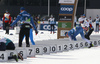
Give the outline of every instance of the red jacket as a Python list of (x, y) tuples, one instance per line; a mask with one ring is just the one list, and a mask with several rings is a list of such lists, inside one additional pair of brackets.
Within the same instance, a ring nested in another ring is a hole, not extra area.
[(3, 22), (7, 23), (7, 22), (11, 23), (11, 17), (9, 13), (7, 14), (6, 12), (3, 17)]

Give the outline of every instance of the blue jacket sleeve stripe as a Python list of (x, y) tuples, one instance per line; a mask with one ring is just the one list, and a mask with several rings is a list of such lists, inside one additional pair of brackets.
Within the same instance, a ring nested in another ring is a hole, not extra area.
[(31, 18), (31, 22), (35, 30), (37, 31), (37, 30), (34, 23), (32, 16)]

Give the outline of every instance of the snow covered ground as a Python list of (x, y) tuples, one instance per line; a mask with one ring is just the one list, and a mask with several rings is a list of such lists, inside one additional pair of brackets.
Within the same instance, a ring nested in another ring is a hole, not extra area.
[[(100, 46), (96, 47), (94, 47), (89, 49), (87, 48), (75, 50), (68, 51), (68, 52), (57, 53), (53, 54), (55, 53), (48, 55), (36, 55), (35, 59), (34, 57), (33, 57), (25, 59), (24, 60), (24, 61), (19, 60), (19, 62), (12, 61), (4, 62), (0, 62), (0, 64), (99, 64), (100, 62), (99, 63), (100, 57)], [(53, 39), (57, 39), (57, 33), (53, 34), (49, 34), (51, 33), (47, 31), (39, 31), (39, 34), (37, 35), (36, 36), (34, 31), (33, 33), (35, 42), (36, 41), (39, 41)], [(0, 38), (6, 37), (11, 39), (14, 43), (18, 43), (18, 34), (15, 33), (15, 30), (10, 30), (10, 33), (13, 33), (13, 35), (5, 35), (5, 31), (1, 30), (0, 31)], [(99, 33), (94, 33), (94, 31), (92, 35), (100, 35)], [(76, 36), (78, 37), (81, 35)], [(43, 32), (43, 34), (40, 33)]]

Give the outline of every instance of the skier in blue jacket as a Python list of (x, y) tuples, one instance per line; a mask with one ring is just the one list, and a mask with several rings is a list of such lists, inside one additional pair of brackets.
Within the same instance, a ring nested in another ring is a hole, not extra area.
[(37, 33), (38, 35), (38, 32), (34, 24), (33, 18), (31, 16), (28, 12), (26, 12), (24, 7), (21, 7), (20, 10), (20, 14), (17, 16), (16, 20), (10, 25), (12, 26), (18, 22), (20, 19), (21, 24), (20, 27), (19, 40), (19, 47), (22, 47), (22, 41), (25, 34), (26, 37), (26, 47), (30, 47), (29, 40), (30, 30), (33, 26), (35, 30), (36, 35)]
[(89, 48), (93, 47), (92, 46), (92, 44), (88, 39), (87, 40), (84, 36), (83, 28), (80, 26), (76, 27), (75, 27), (68, 32), (65, 32), (65, 36), (69, 37), (71, 41), (72, 40), (77, 41), (76, 37), (79, 33), (81, 35), (82, 39), (86, 41), (90, 44)]

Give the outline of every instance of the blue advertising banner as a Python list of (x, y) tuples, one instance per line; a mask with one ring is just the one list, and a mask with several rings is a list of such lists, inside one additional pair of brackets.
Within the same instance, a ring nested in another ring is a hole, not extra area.
[(61, 5), (60, 10), (60, 14), (73, 14), (74, 6), (75, 5)]
[[(40, 26), (40, 30), (46, 30), (50, 31), (51, 29), (50, 24), (41, 24)], [(54, 30), (56, 31), (58, 27), (58, 25), (53, 26), (55, 27)]]

